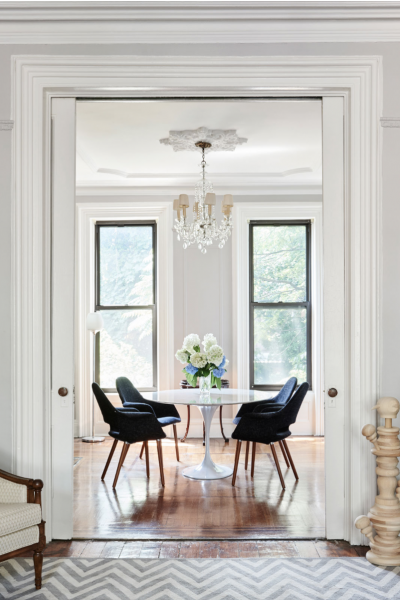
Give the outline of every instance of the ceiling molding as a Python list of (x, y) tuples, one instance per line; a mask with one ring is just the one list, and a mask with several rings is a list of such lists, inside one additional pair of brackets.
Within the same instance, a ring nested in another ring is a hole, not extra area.
[(0, 120), (0, 131), (8, 130), (12, 130), (14, 125), (14, 121), (10, 120)]
[(108, 44), (223, 43), (325, 42), (382, 42), (400, 41), (400, 2), (245, 2), (241, 1), (233, 2), (117, 2), (19, 2), (0, 2), (0, 44)]
[[(104, 182), (104, 184), (89, 182), (89, 184), (78, 181), (76, 187), (76, 196), (167, 196), (172, 197), (182, 193), (182, 186), (153, 186), (149, 185), (140, 187), (139, 186), (117, 185)], [(238, 184), (230, 185), (230, 189), (234, 195), (245, 195), (249, 196), (268, 195), (290, 195), (294, 196), (301, 195), (311, 195), (313, 196), (322, 194), (322, 184), (311, 184), (302, 182), (280, 183), (279, 182), (266, 184), (258, 183), (251, 187), (246, 183), (240, 185)], [(226, 186), (218, 185), (214, 185), (214, 191), (218, 194), (222, 194), (226, 192)], [(194, 196), (194, 188), (193, 193), (188, 196)]]
[(400, 117), (383, 117), (380, 119), (381, 125), (382, 127), (389, 128), (400, 128)]

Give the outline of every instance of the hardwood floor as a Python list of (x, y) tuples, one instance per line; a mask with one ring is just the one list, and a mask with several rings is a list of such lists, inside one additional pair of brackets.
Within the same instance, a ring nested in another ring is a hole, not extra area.
[[(237, 546), (237, 552), (267, 552), (261, 541), (267, 539), (312, 539), (325, 537), (324, 516), (325, 507), (324, 488), (324, 439), (293, 436), (287, 441), (300, 477), (297, 483), (291, 469), (287, 469), (279, 446), (277, 451), (287, 490), (282, 490), (269, 446), (257, 445), (254, 480), (250, 476), (250, 469), (244, 470), (245, 444), (243, 444), (235, 488), (231, 483), (231, 478), (209, 482), (188, 480), (180, 474), (183, 468), (200, 462), (204, 453), (201, 439), (189, 439), (184, 443), (179, 443), (180, 463), (176, 461), (174, 441), (169, 439), (163, 440), (164, 465), (166, 485), (161, 487), (156, 444), (149, 441), (150, 461), (150, 479), (146, 478), (146, 462), (139, 459), (140, 443), (131, 447), (122, 468), (116, 491), (111, 488), (122, 446), (118, 445), (104, 482), (100, 479), (112, 442), (108, 437), (104, 443), (91, 445), (75, 440), (75, 457), (83, 457), (74, 467), (74, 539), (102, 540), (103, 548), (107, 546), (105, 540), (158, 540), (142, 544), (143, 552), (167, 552), (168, 545), (163, 545), (162, 540), (180, 540), (179, 552), (194, 553), (193, 548), (201, 548), (203, 552), (224, 552), (222, 544), (212, 540), (247, 540), (247, 546)], [(235, 447), (233, 440), (228, 444), (214, 438), (211, 442), (211, 453), (215, 462), (233, 466)], [(186, 541), (210, 539), (204, 543)], [(178, 553), (177, 547), (169, 552)]]
[[(133, 541), (128, 542), (110, 541), (53, 541), (45, 548), (44, 555), (48, 557), (101, 558), (261, 558), (290, 558), (363, 557), (370, 548), (365, 546), (350, 546), (347, 542), (339, 541), (261, 541), (246, 542), (240, 541), (219, 542), (215, 541), (184, 541), (180, 542), (160, 541)], [(31, 558), (32, 551), (23, 556)]]

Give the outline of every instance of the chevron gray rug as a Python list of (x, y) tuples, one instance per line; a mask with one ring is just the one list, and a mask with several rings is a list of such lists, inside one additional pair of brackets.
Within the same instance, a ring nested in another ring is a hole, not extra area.
[(43, 567), (43, 588), (39, 591), (34, 590), (32, 560), (19, 558), (0, 564), (0, 597), (15, 600), (41, 599), (52, 600), (126, 600), (262, 600), (367, 600), (400, 599), (400, 567), (382, 568), (372, 565), (362, 558), (300, 559), (99, 559), (46, 558)]

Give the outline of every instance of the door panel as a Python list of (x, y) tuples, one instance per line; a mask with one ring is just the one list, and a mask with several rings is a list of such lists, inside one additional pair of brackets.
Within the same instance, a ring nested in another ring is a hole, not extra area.
[[(75, 99), (52, 99), (52, 336), (52, 457), (53, 499), (52, 503), (53, 539), (68, 539), (72, 538), (73, 522), (73, 458), (74, 394), (74, 231), (75, 205)], [(58, 393), (63, 387), (67, 390), (66, 396)]]
[[(328, 539), (344, 539), (345, 454), (344, 419), (345, 395), (345, 358), (344, 331), (345, 321), (344, 220), (344, 174), (343, 99), (339, 97), (323, 99), (323, 223), (324, 269), (323, 303), (324, 311), (324, 366), (326, 463), (326, 517), (327, 529), (326, 534)], [(328, 396), (328, 389), (337, 389), (337, 395), (333, 397)]]

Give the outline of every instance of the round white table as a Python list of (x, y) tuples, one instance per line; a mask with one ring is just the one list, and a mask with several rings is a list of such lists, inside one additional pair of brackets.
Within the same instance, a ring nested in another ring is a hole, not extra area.
[(223, 405), (228, 405), (245, 404), (265, 399), (276, 394), (276, 392), (256, 391), (237, 389), (225, 389), (219, 390), (214, 387), (209, 395), (201, 395), (199, 389), (194, 388), (192, 389), (180, 389), (157, 392), (142, 392), (143, 397), (156, 401), (170, 404), (193, 405), (198, 407), (203, 417), (205, 428), (205, 453), (203, 461), (198, 465), (184, 469), (182, 474), (188, 478), (198, 480), (212, 480), (225, 478), (231, 476), (233, 472), (232, 468), (214, 463), (210, 455), (210, 428), (212, 419), (217, 408)]

